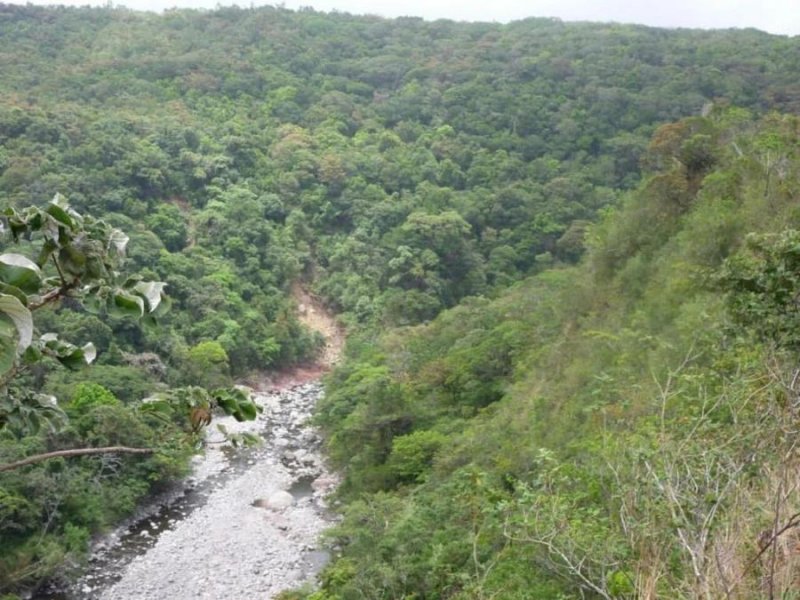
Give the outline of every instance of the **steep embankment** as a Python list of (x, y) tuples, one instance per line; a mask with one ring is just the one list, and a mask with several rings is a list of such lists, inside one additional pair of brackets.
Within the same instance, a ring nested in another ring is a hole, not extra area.
[(800, 510), (797, 443), (800, 294), (800, 119), (776, 114), (755, 122), (736, 109), (663, 126), (654, 136), (647, 159), (659, 168), (618, 209), (588, 231), (588, 250), (581, 266), (545, 271), (491, 299), (472, 299), (425, 325), (392, 331), (354, 348), (330, 380), (318, 417), (328, 430), (330, 456), (342, 469), (343, 520), (337, 529), (343, 556), (329, 567), (320, 599), (404, 597), (527, 600), (531, 598), (721, 598), (736, 599), (798, 597), (797, 515)]
[(342, 356), (345, 340), (345, 334), (344, 330), (335, 317), (319, 299), (297, 283), (292, 287), (292, 294), (297, 304), (299, 321), (310, 330), (320, 333), (325, 339), (325, 345), (315, 364), (317, 368), (326, 371), (336, 365)]

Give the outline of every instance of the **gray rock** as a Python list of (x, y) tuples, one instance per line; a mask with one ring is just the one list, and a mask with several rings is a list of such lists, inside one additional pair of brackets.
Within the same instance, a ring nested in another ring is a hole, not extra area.
[(311, 484), (312, 489), (316, 492), (325, 493), (332, 489), (336, 485), (337, 481), (335, 477), (328, 475), (322, 475), (314, 480)]
[(281, 490), (270, 495), (267, 501), (267, 506), (265, 507), (275, 510), (282, 510), (292, 505), (294, 501), (293, 497), (289, 492)]

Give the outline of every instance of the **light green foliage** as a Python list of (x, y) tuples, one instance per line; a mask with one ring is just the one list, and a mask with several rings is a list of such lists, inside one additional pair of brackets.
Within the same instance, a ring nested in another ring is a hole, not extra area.
[[(343, 464), (346, 479), (338, 494), (346, 501), (344, 521), (332, 532), (345, 548), (329, 572), (346, 567), (347, 577), (323, 579), (323, 593), (350, 597), (364, 589), (368, 598), (418, 593), (425, 597), (581, 598), (696, 597), (760, 597), (768, 585), (790, 595), (795, 586), (791, 566), (780, 562), (771, 576), (753, 568), (757, 536), (789, 518), (800, 504), (795, 491), (777, 497), (797, 468), (792, 439), (797, 358), (794, 300), (800, 292), (796, 260), (798, 215), (786, 190), (797, 189), (796, 156), (788, 151), (792, 117), (738, 123), (720, 134), (726, 112), (705, 123), (692, 122), (692, 143), (715, 158), (702, 163), (698, 154), (661, 167), (667, 171), (646, 182), (600, 224), (588, 228), (589, 254), (579, 267), (544, 272), (488, 301), (472, 300), (443, 313), (427, 325), (383, 334), (377, 342), (352, 344), (349, 359), (330, 379), (320, 414), (332, 452), (359, 458)], [(754, 139), (774, 139), (771, 149), (788, 159), (781, 178), (765, 167)], [(357, 373), (373, 373), (392, 394), (389, 403), (373, 391), (358, 394)], [(677, 124), (678, 142), (659, 132), (653, 143), (674, 146), (665, 156), (681, 157), (686, 124)], [(398, 412), (408, 415), (403, 427), (372, 435), (384, 422), (396, 422)]]
[(110, 391), (95, 383), (81, 383), (76, 388), (76, 390), (67, 407), (68, 410), (79, 414), (89, 409), (103, 405), (114, 405), (120, 402)]
[(221, 387), (230, 383), (228, 357), (223, 347), (216, 341), (204, 341), (189, 349), (186, 359), (186, 379), (201, 387)]
[(446, 436), (433, 431), (424, 431), (420, 430), (407, 435), (395, 437), (392, 442), (392, 450), (387, 462), (390, 471), (399, 481), (419, 482), (423, 481), (436, 453), (447, 440)]

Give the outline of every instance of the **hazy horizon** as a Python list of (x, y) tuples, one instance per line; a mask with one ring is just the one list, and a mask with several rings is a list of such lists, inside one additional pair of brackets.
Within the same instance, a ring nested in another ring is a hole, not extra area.
[[(387, 17), (414, 16), (432, 20), (444, 18), (462, 21), (483, 21), (506, 22), (533, 17), (553, 17), (568, 21), (618, 22), (669, 28), (699, 28), (704, 29), (753, 28), (779, 35), (800, 35), (800, 11), (795, 0), (765, 0), (758, 2), (751, 0), (676, 0), (667, 4), (633, 3), (629, 0), (609, 0), (599, 3), (588, 0), (497, 0), (491, 4), (462, 2), (455, 0), (408, 0), (401, 3), (393, 1), (343, 0), (291, 0), (279, 3), (265, 2), (202, 0), (124, 0), (113, 4), (133, 9), (158, 12), (172, 8), (187, 8), (210, 9), (228, 5), (251, 6), (276, 5), (295, 10), (306, 7), (325, 12), (335, 11), (356, 14), (372, 14)], [(67, 0), (60, 2), (33, 0), (31, 4), (81, 6), (107, 4), (102, 0)]]

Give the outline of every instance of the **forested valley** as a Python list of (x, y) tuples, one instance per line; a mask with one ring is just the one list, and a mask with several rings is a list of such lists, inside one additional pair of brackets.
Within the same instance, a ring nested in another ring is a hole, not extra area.
[[(336, 553), (314, 589), (286, 591), (283, 600), (530, 598), (791, 598), (798, 594), (800, 487), (796, 426), (800, 402), (800, 40), (749, 30), (700, 31), (531, 19), (505, 24), (395, 19), (268, 7), (140, 13), (121, 8), (46, 8), (0, 4), (0, 201), (3, 211), (0, 280), (0, 594), (23, 595), (47, 580), (79, 572), (92, 535), (108, 530), (150, 494), (186, 474), (201, 437), (188, 409), (214, 401), (228, 414), (253, 419), (255, 408), (230, 386), (253, 375), (309, 363), (325, 341), (301, 324), (292, 291), (301, 284), (334, 310), (348, 333), (344, 359), (328, 376), (315, 421), (324, 432), (330, 460), (343, 477), (335, 496), (342, 520), (325, 535)], [(58, 449), (111, 446), (157, 449), (152, 454), (57, 458), (2, 472), (2, 465)]]

